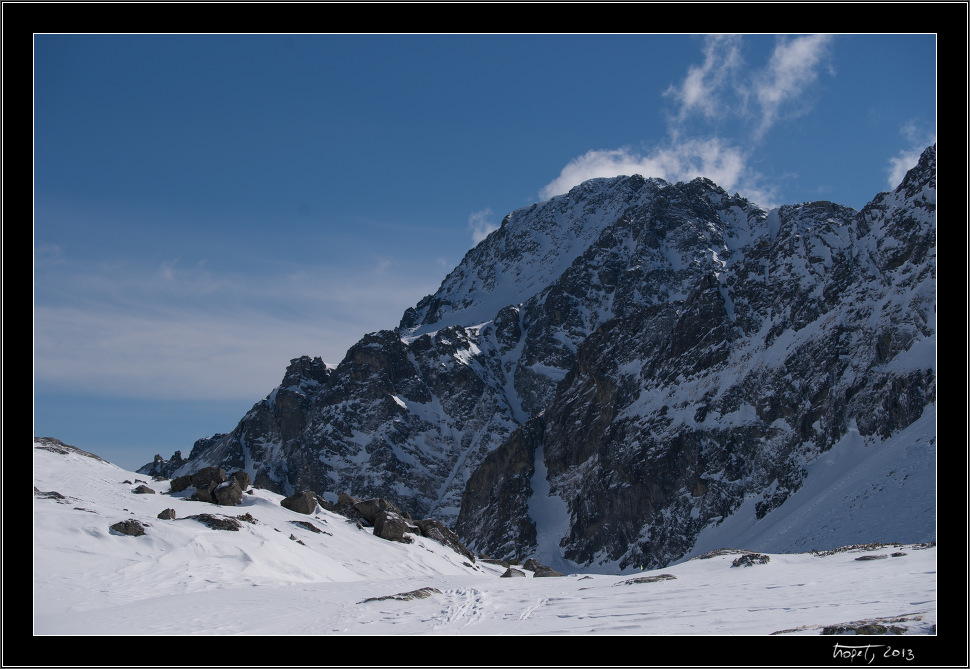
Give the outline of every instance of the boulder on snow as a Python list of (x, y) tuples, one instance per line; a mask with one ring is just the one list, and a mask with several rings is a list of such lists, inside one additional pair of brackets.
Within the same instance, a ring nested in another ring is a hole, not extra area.
[(283, 499), (280, 503), (283, 507), (294, 511), (308, 515), (312, 514), (315, 510), (318, 502), (323, 508), (327, 503), (313, 491), (305, 490)]
[(226, 473), (224, 469), (215, 467), (206, 467), (194, 473), (178, 477), (172, 480), (170, 487), (171, 492), (180, 492), (191, 486), (195, 487), (197, 491), (203, 490), (210, 491), (209, 483), (214, 482), (218, 485), (226, 480)]
[(135, 494), (156, 494), (154, 490), (150, 488), (146, 485), (143, 484), (136, 487), (132, 492)]
[(173, 479), (170, 485), (170, 492), (180, 492), (192, 486), (196, 491), (192, 499), (225, 506), (241, 504), (243, 491), (250, 485), (249, 475), (244, 471), (238, 471), (227, 477), (225, 470), (218, 467), (206, 467), (192, 474), (181, 476)]
[(228, 480), (220, 484), (213, 489), (211, 495), (216, 503), (220, 505), (227, 506), (231, 505), (234, 506), (242, 503), (243, 488), (241, 487), (239, 479), (234, 476)]
[(405, 601), (416, 599), (427, 598), (434, 594), (441, 594), (441, 591), (433, 587), (424, 587), (414, 590), (397, 594), (375, 597), (370, 597), (358, 603), (364, 603), (374, 601), (396, 600)]
[(511, 577), (524, 577), (526, 576), (525, 572), (511, 567), (510, 567), (500, 576), (504, 578)]
[(653, 583), (668, 580), (676, 580), (676, 576), (672, 574), (664, 573), (659, 575), (638, 577), (614, 584), (615, 585), (629, 585), (645, 583)]
[(355, 509), (362, 515), (368, 524), (375, 525), (377, 515), (381, 511), (389, 512), (400, 516), (406, 520), (411, 520), (410, 514), (401, 510), (397, 506), (385, 499), (381, 498), (366, 499), (368, 500), (357, 501), (354, 505)]
[(355, 506), (363, 501), (344, 492), (340, 492), (338, 496), (337, 502), (331, 506), (330, 510), (353, 521), (364, 523), (371, 525), (372, 523), (367, 522), (363, 515)]
[(736, 558), (732, 563), (731, 567), (752, 566), (756, 564), (767, 564), (770, 560), (769, 556), (757, 553), (749, 553)]
[(241, 491), (246, 491), (250, 487), (251, 483), (251, 479), (249, 475), (245, 470), (239, 470), (231, 474), (231, 478), (235, 479), (240, 487)]
[(159, 513), (157, 516), (159, 519), (163, 519), (170, 520), (175, 519), (176, 513), (174, 509), (168, 508)]
[(534, 577), (561, 577), (565, 575), (552, 568), (542, 564), (533, 558), (528, 558), (523, 564), (524, 569), (534, 572)]
[(417, 528), (410, 525), (406, 519), (398, 513), (383, 510), (379, 510), (375, 517), (373, 534), (387, 540), (405, 542), (410, 542), (404, 536), (409, 532), (418, 533)]
[(126, 520), (120, 521), (110, 526), (110, 529), (125, 535), (134, 536), (140, 536), (146, 534), (144, 527), (137, 519), (127, 519)]
[(211, 529), (231, 531), (239, 531), (241, 525), (237, 519), (223, 516), (216, 516), (209, 514), (199, 514), (186, 517), (192, 519), (204, 524)]

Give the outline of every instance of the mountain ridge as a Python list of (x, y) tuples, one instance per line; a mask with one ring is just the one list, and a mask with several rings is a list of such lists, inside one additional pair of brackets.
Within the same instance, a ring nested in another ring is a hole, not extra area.
[(444, 279), (439, 290), (405, 311), (398, 328), (365, 335), (334, 369), (309, 356), (292, 359), (280, 386), (252, 408), (231, 433), (198, 440), (188, 458), (157, 459), (139, 472), (172, 475), (215, 464), (246, 469), (256, 484), (287, 494), (306, 487), (331, 498), (339, 491), (393, 499), (423, 515), (433, 512), (452, 525), (469, 546), (499, 555), (534, 548), (538, 529), (529, 513), (538, 449), (553, 495), (568, 505), (568, 536), (561, 541), (562, 557), (580, 564), (641, 562), (659, 566), (688, 553), (700, 530), (729, 516), (756, 493), (758, 521), (786, 502), (803, 484), (808, 464), (854, 429), (874, 444), (913, 423), (935, 399), (935, 145), (894, 191), (879, 194), (860, 211), (824, 201), (765, 210), (703, 178), (676, 184), (635, 176), (588, 181), (564, 195), (513, 212)]

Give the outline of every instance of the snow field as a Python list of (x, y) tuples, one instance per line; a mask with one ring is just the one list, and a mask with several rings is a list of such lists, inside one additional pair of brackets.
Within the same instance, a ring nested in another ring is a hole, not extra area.
[[(220, 507), (167, 494), (168, 482), (147, 482), (158, 494), (131, 494), (137, 474), (79, 454), (64, 455), (34, 448), (34, 485), (42, 492), (57, 491), (67, 499), (48, 499), (34, 494), (34, 633), (41, 635), (396, 635), (764, 635), (787, 630), (794, 635), (819, 635), (822, 626), (867, 619), (904, 616), (910, 633), (932, 634), (936, 623), (936, 547), (885, 546), (872, 551), (848, 551), (828, 555), (772, 554), (767, 564), (732, 568), (737, 552), (691, 560), (656, 571), (633, 574), (577, 574), (548, 578), (500, 578), (505, 568), (480, 561), (470, 567), (462, 556), (426, 538), (415, 538), (412, 545), (385, 541), (322, 508), (309, 517), (280, 507), (281, 496), (260, 489), (244, 496), (243, 506)], [(202, 513), (230, 516), (250, 514), (257, 523), (242, 522), (239, 532), (212, 530), (186, 516)], [(108, 529), (110, 524), (131, 516), (149, 525), (144, 536), (126, 536)], [(440, 591), (422, 599), (363, 600), (432, 587)], [(627, 583), (631, 579), (663, 573), (676, 578), (644, 583)], [(175, 521), (155, 518), (165, 507), (177, 510)], [(855, 560), (866, 553), (887, 555), (871, 562)], [(291, 521), (310, 521), (321, 533), (299, 527)]]

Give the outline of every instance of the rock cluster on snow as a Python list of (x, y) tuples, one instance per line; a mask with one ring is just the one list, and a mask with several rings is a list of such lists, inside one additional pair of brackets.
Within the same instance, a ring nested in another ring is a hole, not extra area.
[(767, 564), (770, 560), (769, 556), (752, 552), (741, 556), (732, 561), (732, 567), (746, 567), (758, 564)]
[[(357, 523), (362, 527), (372, 527), (374, 535), (387, 540), (409, 542), (408, 534), (430, 538), (450, 548), (474, 562), (476, 557), (462, 544), (456, 534), (439, 521), (434, 519), (413, 519), (410, 513), (401, 509), (384, 498), (359, 499), (343, 492), (338, 495), (338, 501), (331, 505), (321, 499), (317, 498), (326, 509), (339, 514)], [(313, 493), (304, 492), (310, 495), (317, 496)]]
[(227, 477), (226, 471), (219, 467), (207, 467), (190, 474), (180, 476), (172, 480), (170, 484), (170, 491), (174, 493), (181, 492), (190, 487), (195, 487), (194, 499), (224, 506), (233, 506), (241, 504), (243, 492), (250, 486), (250, 478), (247, 472), (240, 470)]

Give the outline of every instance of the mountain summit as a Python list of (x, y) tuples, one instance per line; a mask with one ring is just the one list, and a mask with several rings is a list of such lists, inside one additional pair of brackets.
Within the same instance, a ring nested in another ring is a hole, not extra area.
[[(776, 551), (832, 547), (858, 541), (922, 541), (935, 538), (936, 260), (936, 146), (932, 146), (893, 192), (879, 194), (860, 211), (826, 201), (764, 209), (704, 178), (677, 184), (635, 176), (591, 180), (558, 197), (511, 213), (445, 278), (437, 292), (406, 311), (397, 328), (365, 335), (334, 369), (307, 355), (292, 360), (279, 386), (250, 410), (231, 433), (200, 439), (187, 458), (156, 459), (138, 471), (175, 477), (212, 465), (248, 471), (254, 485), (287, 495), (307, 488), (333, 501), (339, 492), (390, 499), (422, 516), (433, 515), (451, 525), (469, 547), (501, 558), (538, 553), (545, 563), (621, 569), (663, 566), (700, 550), (707, 541), (759, 536)], [(872, 536), (890, 527), (907, 536)]]

